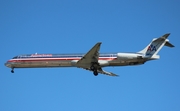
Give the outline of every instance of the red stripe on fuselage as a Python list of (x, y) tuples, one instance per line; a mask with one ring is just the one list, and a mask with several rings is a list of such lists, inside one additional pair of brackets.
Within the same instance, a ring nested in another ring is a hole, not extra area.
[[(10, 62), (32, 62), (45, 61), (55, 61), (68, 60), (79, 60), (82, 58), (35, 58), (31, 59), (33, 58), (29, 58), (27, 59), (12, 59), (7, 61)], [(99, 58), (99, 60), (115, 60), (118, 58)]]

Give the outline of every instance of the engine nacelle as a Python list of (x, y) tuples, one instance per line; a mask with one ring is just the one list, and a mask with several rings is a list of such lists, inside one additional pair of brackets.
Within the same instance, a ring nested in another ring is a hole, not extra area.
[(135, 54), (131, 53), (118, 53), (117, 56), (117, 58), (121, 60), (134, 59), (143, 59), (145, 57), (143, 55), (134, 53)]

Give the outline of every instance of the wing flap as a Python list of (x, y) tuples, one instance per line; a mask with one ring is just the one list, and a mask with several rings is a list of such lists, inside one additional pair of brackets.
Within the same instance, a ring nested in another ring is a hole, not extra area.
[(97, 70), (98, 72), (99, 73), (111, 76), (120, 76), (111, 72), (109, 72), (102, 70)]

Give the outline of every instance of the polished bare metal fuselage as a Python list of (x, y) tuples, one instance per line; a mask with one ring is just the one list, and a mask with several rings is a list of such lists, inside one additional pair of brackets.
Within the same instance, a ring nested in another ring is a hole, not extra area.
[[(8, 67), (13, 68), (35, 68), (58, 67), (77, 67), (75, 63), (74, 65), (72, 61), (77, 61), (81, 59), (81, 57), (71, 57), (70, 54), (66, 57), (47, 57), (42, 55), (46, 55), (48, 54), (38, 54), (40, 55), (38, 56), (34, 56), (36, 55), (29, 57), (19, 56), (15, 58), (11, 59), (6, 63), (4, 64)], [(129, 58), (131, 59), (125, 58), (120, 58), (119, 59), (118, 54), (104, 54), (104, 56), (100, 56), (99, 59), (99, 63), (104, 62), (108, 62), (105, 64), (100, 65), (103, 67), (110, 66), (118, 66), (135, 65), (142, 64), (148, 59), (138, 58)]]

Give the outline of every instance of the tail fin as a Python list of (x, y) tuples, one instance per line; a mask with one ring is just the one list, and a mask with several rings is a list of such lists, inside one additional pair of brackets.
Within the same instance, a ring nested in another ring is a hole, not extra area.
[(161, 49), (164, 45), (169, 47), (173, 47), (175, 46), (171, 44), (168, 39), (167, 39), (170, 34), (171, 33), (168, 33), (162, 36), (163, 37), (153, 39), (151, 43), (146, 47), (142, 50), (137, 53), (141, 53), (145, 55), (145, 56), (149, 56), (152, 57), (152, 56), (157, 54)]

